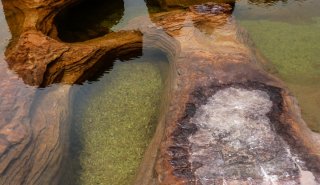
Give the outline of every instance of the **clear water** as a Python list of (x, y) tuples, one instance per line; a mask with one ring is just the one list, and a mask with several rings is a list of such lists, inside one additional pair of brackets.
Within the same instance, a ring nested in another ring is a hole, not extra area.
[[(142, 55), (124, 61), (118, 60), (105, 62), (114, 62), (113, 66), (108, 68), (105, 73), (96, 79), (88, 81), (82, 85), (73, 87), (76, 92), (73, 105), (74, 115), (72, 122), (70, 156), (65, 175), (61, 180), (61, 183), (66, 185), (75, 184), (87, 185), (96, 184), (108, 184), (117, 185), (129, 184), (133, 181), (145, 150), (149, 142), (153, 135), (157, 122), (162, 93), (169, 66), (168, 60), (165, 54), (158, 50), (143, 47)], [(113, 25), (106, 19), (98, 18), (98, 22), (101, 28), (105, 27), (113, 31), (118, 31), (124, 29), (130, 20), (138, 16), (148, 16), (149, 12), (148, 8), (143, 0), (126, 0), (123, 5), (124, 7), (122, 18)]]
[(71, 137), (71, 151), (69, 168), (66, 176), (63, 180), (63, 184), (81, 184), (85, 185), (98, 184), (129, 184), (133, 179), (141, 161), (145, 150), (153, 134), (157, 121), (157, 117), (160, 105), (160, 100), (168, 66), (167, 58), (163, 53), (153, 50), (145, 50), (143, 56), (126, 61), (116, 60), (112, 69), (108, 71), (100, 78), (95, 81), (87, 82), (80, 86), (75, 86), (76, 93), (75, 102), (73, 107), (74, 113)]
[[(108, 70), (98, 79), (79, 85), (72, 86), (74, 94), (70, 99), (74, 102), (74, 111), (73, 126), (71, 136), (71, 155), (74, 159), (69, 161), (64, 184), (119, 184), (131, 181), (143, 153), (144, 148), (147, 144), (152, 134), (161, 91), (168, 67), (167, 59), (161, 52), (144, 49), (143, 56), (124, 61), (115, 61), (113, 68)], [(238, 0), (233, 14), (240, 24), (247, 29), (258, 48), (274, 67), (277, 75), (284, 80), (290, 89), (297, 97), (303, 113), (303, 117), (313, 130), (320, 132), (320, 76), (320, 50), (320, 0), (314, 0)], [(139, 16), (148, 16), (150, 11), (143, 0), (124, 0), (124, 9), (122, 17), (112, 26), (106, 21), (99, 24), (113, 31), (121, 30), (132, 18)], [(8, 68), (4, 58), (4, 50), (11, 36), (0, 5), (0, 81), (16, 75)], [(23, 84), (21, 79), (9, 82), (27, 92), (35, 90)], [(7, 111), (4, 107), (0, 107), (0, 111)], [(134, 144), (127, 142), (136, 139)]]
[(312, 130), (320, 132), (320, 57), (320, 42), (320, 0), (289, 0), (275, 1), (277, 0), (254, 1), (240, 0), (236, 5), (234, 15), (242, 26), (248, 31), (256, 46), (259, 50), (273, 66), (278, 76), (282, 79), (297, 98), (299, 102), (302, 111), (303, 117)]

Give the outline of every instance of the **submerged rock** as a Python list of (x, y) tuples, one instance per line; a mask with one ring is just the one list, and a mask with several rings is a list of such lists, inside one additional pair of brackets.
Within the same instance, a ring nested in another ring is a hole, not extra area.
[(226, 13), (230, 13), (232, 12), (232, 8), (230, 4), (226, 4), (210, 3), (204, 3), (206, 4), (195, 5), (190, 7), (191, 10), (197, 13), (209, 14), (216, 15)]
[[(307, 184), (303, 182), (308, 179), (310, 184), (317, 184), (316, 179), (313, 173), (317, 174), (317, 171), (313, 171), (318, 164), (313, 164), (314, 157), (310, 156), (302, 151), (297, 151), (297, 145), (293, 146), (289, 144), (290, 137), (288, 138), (279, 127), (279, 120), (282, 109), (281, 89), (265, 86), (263, 84), (247, 83), (249, 84), (236, 84), (224, 86), (217, 86), (201, 88), (194, 92), (190, 102), (188, 103), (197, 109), (194, 115), (189, 115), (181, 120), (178, 127), (173, 133), (175, 143), (174, 147), (182, 148), (187, 151), (184, 158), (174, 156), (171, 161), (174, 167), (174, 174), (180, 177), (186, 178), (190, 181), (196, 184), (241, 184), (245, 183), (262, 184)], [(192, 131), (188, 131), (188, 128), (184, 125), (193, 125)], [(178, 154), (171, 150), (173, 156)], [(189, 133), (182, 138), (183, 133)], [(186, 164), (182, 167), (180, 164)]]
[[(143, 32), (145, 44), (150, 44), (163, 50), (170, 56), (170, 78), (166, 99), (167, 103), (159, 120), (159, 125), (146, 153), (135, 182), (139, 185), (160, 184), (166, 185), (177, 184), (209, 184), (213, 182), (217, 184), (255, 184), (275, 182), (282, 183), (305, 183), (305, 175), (313, 183), (320, 183), (320, 143), (301, 118), (297, 103), (281, 81), (264, 71), (261, 60), (246, 43), (248, 39), (227, 11), (221, 13), (220, 8), (226, 6), (211, 7), (207, 5), (200, 5), (195, 11), (181, 10), (160, 13), (151, 16), (152, 25), (143, 17), (138, 18), (131, 24)], [(60, 1), (50, 0), (15, 1), (3, 0), (6, 10), (17, 13), (17, 19), (8, 19), (15, 36), (6, 53), (9, 66), (29, 85), (44, 86), (57, 82), (73, 83), (79, 81), (86, 71), (106, 57), (125, 54), (142, 49), (142, 33), (135, 31), (127, 31), (111, 34), (81, 43), (66, 44), (58, 40), (56, 30), (52, 23), (58, 11), (75, 2), (71, 0)], [(1, 121), (0, 162), (1, 169), (0, 184), (58, 184), (59, 170), (64, 161), (69, 125), (65, 123), (69, 110), (68, 96), (70, 87), (63, 86), (44, 93), (33, 103), (35, 93), (33, 89), (25, 93), (20, 87), (10, 83), (11, 79), (18, 79), (13, 74), (2, 82), (1, 95), (7, 99), (1, 101), (7, 111), (12, 113), (10, 118), (1, 117)], [(98, 142), (97, 136), (104, 136), (92, 132), (87, 137), (87, 142)], [(56, 104), (49, 101), (52, 97), (58, 97)], [(103, 169), (98, 173), (102, 179), (104, 174)]]
[(113, 56), (124, 55), (134, 51), (141, 51), (142, 43), (142, 34), (137, 31), (125, 31), (117, 33), (112, 33), (100, 38), (83, 43), (67, 44), (60, 41), (56, 36), (53, 20), (59, 10), (77, 1), (67, 0), (63, 1), (47, 0), (14, 1), (2, 0), (9, 27), (13, 37), (6, 51), (6, 61), (12, 71), (7, 70), (7, 65), (1, 60), (1, 87), (0, 94), (1, 98), (0, 105), (0, 131), (1, 135), (0, 144), (0, 184), (11, 185), (27, 184), (26, 185), (58, 184), (61, 173), (61, 168), (65, 162), (66, 153), (68, 149), (68, 143), (70, 104), (70, 86), (54, 86), (41, 91), (36, 87), (49, 85), (60, 82), (72, 84), (78, 81), (87, 71), (100, 62), (107, 56)]
[[(242, 29), (238, 27), (232, 17), (227, 13), (213, 14), (209, 11), (188, 11), (179, 10), (163, 13), (155, 14), (151, 17), (153, 22), (169, 36), (160, 35), (164, 43), (175, 43), (179, 49), (175, 52), (166, 44), (161, 45), (169, 53), (173, 53), (174, 70), (169, 102), (163, 120), (159, 125), (165, 125), (162, 139), (154, 138), (152, 145), (161, 146), (157, 157), (145, 160), (142, 166), (156, 162), (155, 171), (142, 168), (135, 184), (239, 184), (320, 184), (320, 161), (319, 154), (320, 145), (315, 136), (302, 120), (295, 100), (281, 81), (264, 70), (265, 61), (249, 46), (250, 40)], [(152, 29), (140, 29), (157, 38)]]
[(147, 0), (148, 4), (153, 5), (161, 6), (163, 8), (168, 9), (166, 8), (184, 7), (188, 7), (194, 5), (203, 6), (207, 3), (211, 4), (212, 3), (235, 3), (235, 0), (199, 0)]

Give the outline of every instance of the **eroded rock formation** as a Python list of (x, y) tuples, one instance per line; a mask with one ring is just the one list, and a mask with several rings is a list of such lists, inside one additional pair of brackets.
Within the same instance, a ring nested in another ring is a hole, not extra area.
[(13, 41), (6, 53), (7, 62), (12, 70), (19, 74), (26, 84), (37, 86), (41, 85), (44, 86), (59, 82), (71, 84), (77, 81), (83, 75), (85, 71), (89, 69), (102, 58), (108, 56), (114, 56), (129, 53), (135, 50), (140, 50), (142, 46), (142, 36), (140, 32), (134, 31), (126, 31), (111, 33), (93, 40), (71, 44), (60, 42), (57, 34), (54, 19), (58, 13), (69, 5), (75, 2), (74, 0), (60, 1), (8, 1), (4, 0), (3, 3), (8, 16), (8, 22), (13, 34)]
[(6, 62), (12, 71), (8, 70), (6, 63), (1, 60), (1, 85), (0, 94), (1, 98), (0, 105), (0, 131), (1, 135), (0, 144), (0, 184), (7, 185), (31, 184), (29, 185), (58, 184), (60, 175), (68, 149), (69, 119), (72, 101), (71, 96), (71, 87), (67, 85), (53, 86), (44, 90), (37, 89), (38, 86), (46, 86), (60, 82), (70, 84), (76, 83), (86, 75), (86, 71), (103, 62), (106, 57), (115, 57), (135, 51), (140, 51), (142, 46), (142, 36), (140, 32), (134, 31), (125, 31), (111, 34), (84, 42), (71, 44), (61, 42), (56, 36), (55, 27), (53, 23), (54, 18), (58, 12), (76, 1), (69, 0), (65, 1), (46, 0), (40, 1), (2, 0), (10, 30), (12, 34), (12, 40), (6, 51)]
[[(301, 118), (300, 111), (294, 98), (280, 81), (266, 72), (263, 67), (264, 62), (250, 46), (247, 37), (230, 15), (231, 5), (208, 3), (194, 6), (187, 10), (177, 10), (151, 15), (152, 24), (143, 17), (132, 21), (130, 30), (140, 30), (144, 35), (144, 42), (164, 50), (169, 55), (171, 68), (166, 97), (159, 121), (158, 129), (147, 151), (135, 183), (141, 185), (158, 184), (259, 184), (284, 183), (303, 184), (320, 184), (320, 145), (318, 137), (309, 130)], [(0, 95), (8, 98), (0, 102), (1, 135), (0, 146), (0, 184), (57, 184), (67, 145), (68, 126), (67, 122), (70, 111), (70, 86), (54, 86), (40, 93), (35, 88), (23, 86), (17, 76), (3, 68)], [(120, 55), (141, 49), (142, 45), (142, 33), (135, 31), (127, 31), (109, 34), (102, 37), (80, 43), (64, 43), (59, 40), (53, 21), (58, 12), (76, 1), (34, 0), (29, 1), (17, 0), (3, 0), (7, 13), (8, 21), (13, 34), (13, 40), (6, 53), (8, 64), (23, 80), (27, 85), (46, 86), (55, 82), (74, 83), (79, 81), (87, 71), (106, 57)]]

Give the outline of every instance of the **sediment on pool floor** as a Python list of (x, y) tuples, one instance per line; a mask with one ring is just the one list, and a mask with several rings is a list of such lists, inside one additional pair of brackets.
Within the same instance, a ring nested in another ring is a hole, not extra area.
[(168, 64), (165, 53), (155, 50), (145, 50), (141, 57), (137, 56), (135, 58), (116, 60), (112, 68), (107, 69), (106, 73), (102, 76), (97, 76), (81, 86), (77, 93), (74, 105), (74, 116), (70, 135), (71, 143), (71, 152), (69, 161), (65, 168), (66, 174), (62, 180), (63, 184), (94, 184), (130, 184), (134, 179), (135, 174), (143, 157), (144, 151), (153, 135), (157, 122), (166, 73), (168, 69)]

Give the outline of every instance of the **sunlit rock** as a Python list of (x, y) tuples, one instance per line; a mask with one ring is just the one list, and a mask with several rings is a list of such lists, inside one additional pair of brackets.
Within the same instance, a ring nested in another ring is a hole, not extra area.
[[(142, 50), (142, 33), (144, 45), (152, 43), (154, 47), (160, 47), (169, 55), (170, 67), (168, 86), (166, 90), (165, 102), (156, 132), (146, 152), (134, 183), (138, 185), (161, 184), (165, 185), (178, 184), (209, 184), (213, 182), (234, 184), (267, 183), (280, 182), (320, 183), (320, 144), (317, 136), (313, 135), (302, 119), (295, 99), (280, 80), (267, 73), (262, 66), (265, 62), (248, 45), (248, 37), (231, 16), (229, 5), (196, 4), (188, 9), (180, 9), (138, 18), (131, 23), (134, 27), (127, 26), (129, 31), (113, 33), (83, 42), (75, 43), (64, 43), (59, 40), (53, 21), (58, 12), (76, 1), (70, 0), (66, 1), (44, 0), (36, 1), (4, 0), (4, 7), (11, 13), (17, 13), (17, 19), (8, 18), (9, 25), (13, 31), (14, 37), (6, 52), (7, 61), (12, 70), (18, 74), (27, 85), (44, 86), (60, 82), (72, 84), (77, 82), (91, 69), (106, 58)], [(59, 173), (65, 158), (64, 154), (67, 147), (69, 125), (65, 124), (69, 114), (69, 86), (55, 87), (39, 94), (37, 101), (32, 102), (35, 93), (34, 89), (25, 91), (16, 85), (17, 77), (13, 75), (1, 82), (1, 95), (8, 98), (1, 102), (5, 107), (5, 113), (11, 112), (11, 117), (0, 116), (2, 137), (0, 142), (1, 184), (58, 184)], [(49, 100), (55, 97), (57, 102), (53, 103)]]
[[(136, 184), (150, 184), (155, 181), (160, 184), (236, 184), (294, 184), (305, 183), (310, 178), (309, 184), (319, 183), (320, 174), (319, 143), (302, 119), (295, 99), (280, 80), (264, 71), (265, 60), (250, 47), (251, 42), (246, 32), (236, 24), (235, 20), (227, 13), (215, 14), (211, 12), (209, 7), (198, 12), (200, 5), (196, 5), (187, 10), (176, 10), (152, 15), (151, 19), (158, 30), (162, 30), (170, 36), (157, 36), (169, 44), (171, 38), (179, 48), (172, 59), (175, 73), (172, 78), (173, 82), (169, 92), (170, 98), (166, 113), (162, 122), (164, 134), (162, 139), (155, 138), (151, 145), (160, 145), (160, 150), (156, 158), (147, 158), (141, 166), (156, 163), (156, 175), (151, 169), (142, 168), (141, 173), (137, 178)], [(141, 31), (152, 34), (152, 28), (147, 29), (141, 24)], [(166, 52), (170, 53), (172, 49), (168, 47)], [(210, 122), (219, 122), (214, 124)]]
[[(102, 59), (106, 57), (116, 57), (121, 54), (127, 54), (133, 51), (141, 50), (142, 46), (142, 34), (138, 31), (127, 31), (113, 32), (109, 34), (108, 30), (103, 34), (94, 34), (83, 39), (75, 35), (70, 41), (79, 41), (88, 40), (87, 42), (68, 44), (60, 41), (57, 33), (60, 29), (56, 29), (55, 19), (60, 10), (69, 9), (72, 4), (77, 2), (75, 0), (55, 1), (30, 1), (26, 2), (3, 0), (5, 12), (10, 12), (7, 21), (13, 35), (12, 41), (6, 51), (6, 56), (9, 67), (19, 75), (26, 84), (36, 86), (47, 86), (51, 84), (60, 82), (71, 84), (76, 82), (91, 68)], [(58, 15), (58, 20), (63, 18), (63, 15), (68, 16), (62, 13)], [(66, 30), (58, 32), (62, 34), (71, 30)], [(60, 21), (56, 21), (59, 28), (61, 27)], [(77, 16), (78, 12), (72, 12), (76, 15), (71, 16)], [(87, 24), (89, 24), (91, 19), (88, 18)], [(93, 6), (98, 9), (100, 6)]]

